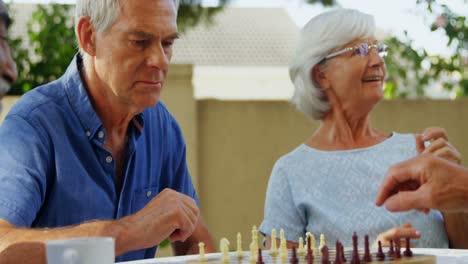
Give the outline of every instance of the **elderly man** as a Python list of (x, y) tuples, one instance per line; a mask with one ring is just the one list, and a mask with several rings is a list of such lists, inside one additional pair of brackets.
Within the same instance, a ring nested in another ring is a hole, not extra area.
[[(176, 121), (159, 100), (167, 75), (173, 44), (178, 35), (176, 23), (177, 0), (96, 1), (92, 0), (76, 0), (76, 34), (80, 52), (73, 60), (64, 75), (58, 80), (37, 88), (22, 97), (9, 113), (0, 130), (0, 143), (0, 251), (28, 242), (42, 242), (50, 239), (89, 236), (111, 236), (115, 238), (117, 262), (153, 257), (158, 244), (168, 237), (171, 242), (177, 255), (197, 252), (200, 240), (206, 243), (208, 252), (214, 249), (211, 237), (199, 214), (198, 201), (186, 164), (185, 145), (181, 131)], [(43, 255), (43, 247), (36, 247), (36, 254)]]
[(5, 94), (9, 91), (11, 85), (15, 80), (17, 76), (16, 66), (11, 56), (10, 49), (8, 42), (8, 29), (10, 25), (11, 21), (6, 6), (3, 1), (0, 0), (0, 43), (1, 41), (0, 50), (0, 72), (1, 76), (0, 81), (0, 114), (3, 107), (1, 100)]

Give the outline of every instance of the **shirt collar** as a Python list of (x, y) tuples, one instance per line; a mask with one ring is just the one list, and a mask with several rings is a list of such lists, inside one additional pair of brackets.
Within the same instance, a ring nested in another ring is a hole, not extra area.
[[(65, 91), (69, 100), (71, 107), (78, 117), (82, 126), (84, 129), (86, 134), (90, 139), (94, 138), (99, 131), (103, 131), (104, 129), (101, 121), (97, 115), (90, 101), (89, 95), (80, 74), (83, 64), (82, 58), (80, 54), (77, 54), (68, 67), (63, 77), (64, 77)], [(135, 127), (135, 135), (137, 139), (142, 132), (144, 121), (144, 117), (143, 112), (136, 115), (132, 120), (129, 125)], [(133, 129), (129, 129), (130, 132)]]

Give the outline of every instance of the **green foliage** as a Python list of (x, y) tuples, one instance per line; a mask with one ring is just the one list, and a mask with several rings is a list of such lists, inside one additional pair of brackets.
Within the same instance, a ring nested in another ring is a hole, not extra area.
[(10, 44), (13, 52), (13, 56), (18, 66), (19, 75), (18, 80), (11, 90), (10, 94), (22, 94), (33, 88), (51, 81), (55, 80), (61, 76), (77, 51), (73, 28), (73, 17), (70, 5), (54, 4), (50, 5), (38, 5), (36, 10), (32, 15), (31, 19), (27, 25), (29, 42), (28, 44), (29, 52), (22, 46), (24, 42), (19, 39), (12, 40)]
[[(74, 29), (72, 9), (73, 5), (54, 4), (38, 5), (31, 18), (28, 24), (28, 41), (17, 38), (9, 40), (14, 59), (18, 66), (18, 70), (19, 74), (18, 79), (10, 91), (10, 94), (22, 94), (38, 86), (57, 79), (65, 72), (66, 68), (74, 56), (77, 52), (77, 46), (74, 33)], [(179, 30), (183, 32), (201, 23), (209, 24), (212, 23), (214, 16), (222, 10), (230, 0), (220, 0), (220, 5), (216, 7), (203, 7), (200, 0), (181, 0), (178, 13), (178, 18)], [(10, 14), (13, 18), (15, 14)], [(28, 47), (23, 47), (27, 43)]]
[(466, 74), (468, 66), (467, 60), (468, 56), (468, 25), (465, 16), (460, 15), (451, 10), (445, 5), (438, 4), (435, 0), (429, 0), (421, 1), (417, 1), (419, 6), (426, 9), (428, 17), (435, 17), (434, 22), (429, 26), (432, 31), (443, 31), (448, 38), (447, 47), (454, 50), (453, 54), (449, 57), (445, 57), (438, 55), (430, 55), (423, 49), (417, 49), (413, 48), (412, 41), (406, 33), (404, 39), (398, 39), (394, 37), (387, 38), (385, 42), (389, 47), (389, 54), (386, 59), (389, 78), (386, 83), (385, 96), (389, 98), (401, 97), (405, 98), (410, 97), (423, 97), (427, 96), (427, 88), (432, 85), (440, 85), (445, 90), (450, 92), (453, 97), (468, 96), (468, 75)]
[[(437, 55), (429, 55), (426, 50), (414, 48), (413, 41), (407, 34), (401, 39), (394, 37), (389, 37), (383, 41), (388, 45), (389, 49), (388, 55), (385, 59), (389, 77), (386, 82), (385, 93), (385, 98), (393, 98), (398, 97), (403, 98), (426, 97), (428, 88), (435, 85), (440, 85), (455, 97), (468, 96), (468, 26), (466, 17), (455, 12), (445, 5), (441, 4), (436, 0), (417, 0), (418, 7), (425, 10), (424, 19), (430, 19), (434, 22), (427, 26), (433, 31), (442, 31), (448, 37), (447, 47), (454, 50), (453, 54), (449, 57), (445, 57)], [(311, 4), (320, 3), (325, 6), (336, 5), (338, 1), (330, 0), (304, 0)], [(463, 1), (468, 4), (468, 0)]]
[(216, 14), (223, 10), (224, 8), (231, 0), (220, 0), (218, 6), (214, 7), (205, 7), (201, 5), (202, 0), (180, 0), (180, 6), (179, 6), (177, 23), (178, 25), (179, 31), (184, 32), (190, 28), (202, 23), (209, 25), (213, 23), (213, 20)]

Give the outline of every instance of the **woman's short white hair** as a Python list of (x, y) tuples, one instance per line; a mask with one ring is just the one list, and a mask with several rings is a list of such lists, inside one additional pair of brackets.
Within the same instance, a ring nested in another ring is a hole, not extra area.
[(324, 59), (323, 58), (336, 48), (344, 45), (358, 38), (369, 38), (374, 36), (375, 32), (375, 22), (373, 16), (361, 12), (356, 10), (340, 8), (323, 13), (311, 19), (304, 27), (301, 31), (295, 53), (289, 67), (289, 73), (295, 89), (291, 102), (296, 106), (298, 110), (304, 113), (309, 117), (316, 120), (321, 120), (329, 111), (331, 107), (324, 92), (312, 78), (312, 68)]
[[(92, 24), (97, 31), (101, 33), (105, 32), (113, 24), (120, 14), (120, 0), (77, 0), (75, 8), (75, 33), (77, 36), (77, 24), (80, 18), (84, 16), (89, 16)], [(173, 0), (176, 11), (178, 8), (180, 0)], [(80, 50), (81, 53), (81, 47)]]

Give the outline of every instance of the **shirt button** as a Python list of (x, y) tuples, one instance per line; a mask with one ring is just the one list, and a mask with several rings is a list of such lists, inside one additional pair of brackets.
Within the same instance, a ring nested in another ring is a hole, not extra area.
[(147, 191), (146, 196), (149, 197), (151, 196), (152, 192), (151, 191)]
[(101, 140), (104, 136), (104, 132), (103, 131), (99, 131), (98, 134), (98, 136)]
[(111, 156), (107, 156), (106, 158), (106, 162), (109, 163), (110, 163), (114, 160), (113, 159)]
[(86, 131), (85, 133), (88, 138), (91, 134), (90, 131)]

